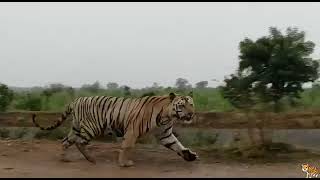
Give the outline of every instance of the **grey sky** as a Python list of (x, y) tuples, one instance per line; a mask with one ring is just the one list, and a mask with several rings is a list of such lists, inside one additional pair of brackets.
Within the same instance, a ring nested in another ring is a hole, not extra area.
[(157, 82), (164, 86), (172, 86), (177, 78), (182, 77), (187, 79), (193, 84), (202, 80), (208, 80), (210, 86), (214, 86), (218, 83), (209, 80), (214, 78), (222, 81), (225, 76), (234, 72), (238, 61), (238, 43), (246, 37), (254, 39), (267, 34), (269, 26), (276, 26), (283, 30), (289, 26), (296, 26), (307, 33), (307, 39), (313, 40), (317, 45), (313, 56), (319, 59), (320, 31), (319, 19), (320, 15), (320, 3), (253, 3), (218, 3), (214, 2), (200, 3), (164, 3), (159, 2), (147, 3), (129, 3), (125, 2), (113, 3), (108, 2), (92, 3), (60, 3), (56, 2), (46, 3), (6, 3), (0, 2), (0, 82), (13, 86), (41, 86), (53, 83), (61, 83), (77, 87), (85, 83), (92, 83), (97, 80), (104, 85), (108, 82), (115, 82), (135, 88), (151, 86), (153, 82)]

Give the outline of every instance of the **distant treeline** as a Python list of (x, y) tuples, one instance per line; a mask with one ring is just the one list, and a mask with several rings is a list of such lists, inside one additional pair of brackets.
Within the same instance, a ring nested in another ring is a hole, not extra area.
[[(132, 89), (127, 86), (115, 86), (104, 88), (102, 88), (98, 82), (91, 85), (86, 85), (81, 88), (77, 88), (77, 89), (59, 84), (52, 84), (48, 87), (37, 88), (33, 88), (23, 91), (15, 91), (8, 89), (12, 94), (9, 98), (7, 107), (2, 109), (2, 111), (19, 111), (23, 110), (32, 111), (62, 111), (67, 104), (77, 97), (102, 95), (107, 96), (130, 97), (140, 97), (154, 95), (163, 95), (172, 92), (183, 94), (187, 94), (192, 90), (196, 107), (198, 111), (231, 111), (237, 109), (231, 105), (228, 100), (223, 97), (222, 89), (221, 87), (213, 88), (205, 86), (201, 87), (198, 86), (193, 88), (189, 87), (185, 88), (177, 87), (167, 87), (155, 86), (139, 89)], [(283, 103), (284, 108), (288, 110), (291, 109), (301, 109), (320, 108), (320, 86), (316, 85), (308, 89), (301, 93), (301, 99), (294, 105)], [(0, 106), (4, 106), (7, 102), (2, 102)]]

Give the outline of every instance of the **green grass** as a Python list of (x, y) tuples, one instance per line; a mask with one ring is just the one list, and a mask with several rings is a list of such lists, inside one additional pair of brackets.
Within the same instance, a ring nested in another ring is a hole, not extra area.
[[(66, 91), (61, 91), (53, 94), (49, 97), (46, 97), (38, 91), (30, 92), (30, 97), (25, 93), (15, 93), (14, 99), (9, 107), (9, 111), (26, 110), (31, 110), (27, 106), (31, 106), (35, 108), (40, 107), (40, 111), (63, 111), (66, 105), (70, 102), (77, 97), (102, 95), (107, 96), (115, 96), (120, 97), (124, 96), (124, 91), (120, 89), (113, 90), (101, 89), (94, 93), (86, 90), (81, 89), (76, 91), (73, 95)], [(235, 110), (235, 109), (222, 95), (218, 88), (204, 88), (202, 89), (195, 89), (193, 90), (195, 106), (197, 111), (208, 111), (223, 112)], [(316, 109), (320, 108), (320, 88), (314, 88), (308, 89), (301, 93), (301, 98), (298, 102), (297, 106), (292, 106), (285, 102), (283, 103), (282, 107), (283, 111), (292, 111), (310, 109)], [(155, 90), (145, 89), (134, 89), (130, 91), (131, 93), (130, 97), (140, 97), (144, 94), (152, 91), (157, 95), (161, 95), (168, 94), (171, 92), (188, 95), (188, 91), (184, 92), (180, 92), (176, 89), (172, 88), (160, 88)], [(37, 98), (41, 99), (40, 105), (35, 104), (33, 103), (38, 103)], [(31, 96), (31, 102), (29, 101)]]
[[(70, 102), (77, 97), (92, 96), (104, 95), (105, 96), (115, 96), (120, 97), (124, 96), (124, 92), (121, 90), (99, 90), (98, 92), (94, 93), (84, 90), (79, 90), (75, 92), (74, 98), (67, 91), (63, 91), (52, 94), (53, 95), (48, 98), (38, 92), (30, 92), (32, 98), (41, 98), (40, 111), (63, 111), (66, 105)], [(229, 111), (234, 108), (229, 104), (227, 100), (223, 99), (221, 93), (215, 88), (207, 88), (205, 89), (196, 89), (192, 92), (194, 92), (194, 99), (197, 110), (202, 111)], [(30, 110), (25, 106), (27, 106), (25, 102), (28, 100), (26, 93), (16, 93), (14, 99), (11, 104), (9, 109), (10, 111), (23, 110)], [(131, 90), (131, 97), (141, 97), (145, 93), (151, 92), (142, 88), (141, 90)], [(177, 92), (176, 90), (160, 89), (161, 90), (152, 91), (157, 95), (163, 95), (168, 94), (171, 92)], [(179, 92), (181, 94), (187, 94), (187, 92), (183, 93)]]

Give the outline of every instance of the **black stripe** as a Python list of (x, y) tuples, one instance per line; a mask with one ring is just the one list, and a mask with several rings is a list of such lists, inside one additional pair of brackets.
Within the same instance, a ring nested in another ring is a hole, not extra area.
[(140, 134), (143, 134), (144, 132), (144, 118), (146, 110), (146, 109), (145, 107), (142, 117), (142, 121), (140, 125)]
[(152, 106), (150, 119), (147, 121), (147, 128), (146, 132), (150, 131), (149, 130), (149, 123), (152, 123), (153, 111), (154, 106)]
[(161, 102), (162, 101), (168, 98), (169, 97), (158, 97), (158, 98), (154, 103), (154, 105)]
[(78, 117), (77, 116), (79, 122), (78, 122), (80, 125), (80, 121), (84, 118), (86, 118), (87, 114), (86, 116), (86, 111), (85, 106), (87, 98), (81, 98), (81, 101), (79, 98), (79, 102), (81, 102), (81, 104), (75, 104), (76, 107), (77, 105), (77, 110), (79, 114)]
[(97, 122), (98, 124), (97, 120), (98, 120), (96, 116), (97, 114), (96, 115), (97, 109), (97, 103), (100, 97), (98, 96), (99, 97), (95, 97), (93, 103), (92, 101), (91, 111), (92, 115), (93, 119), (92, 117), (94, 131), (95, 133)]
[(92, 117), (93, 117), (92, 121), (93, 131), (95, 134), (95, 135), (99, 135), (101, 133), (101, 129), (98, 127), (99, 123), (99, 109), (98, 104), (101, 97), (102, 99), (102, 96), (96, 96), (95, 99), (93, 106), (91, 107), (92, 109)]
[(110, 105), (112, 97), (110, 96), (108, 97), (106, 97), (108, 98), (104, 100), (103, 109), (102, 107), (103, 122), (103, 127), (102, 128), (104, 131), (107, 126), (107, 119), (106, 115), (108, 111), (108, 106), (105, 110), (105, 106), (108, 102), (109, 104)]
[(90, 122), (90, 119), (86, 120), (86, 119), (83, 120), (86, 121), (81, 124), (85, 125), (95, 133), (94, 129), (94, 125), (91, 120)]
[(84, 140), (89, 142), (90, 140), (86, 138), (87, 137), (80, 135), (82, 134), (74, 134), (77, 136), (83, 139), (84, 139)]
[[(94, 111), (95, 121), (96, 126), (100, 131), (101, 127), (100, 129), (100, 115), (99, 117), (100, 111), (100, 107), (101, 101), (104, 97), (103, 96), (99, 96), (97, 99), (96, 103), (95, 101), (95, 105), (94, 108), (95, 106), (93, 113)], [(99, 124), (99, 127), (97, 127), (98, 126)]]
[(170, 120), (169, 117), (167, 121), (160, 122), (160, 125), (164, 126), (165, 125), (166, 125), (171, 122), (171, 118)]
[(164, 137), (162, 137), (161, 136), (160, 141), (164, 139), (169, 138), (172, 134), (171, 132), (170, 134)]
[(156, 118), (156, 122), (157, 126), (158, 126), (162, 125), (160, 124), (161, 116), (163, 111), (163, 107), (160, 112), (157, 114)]
[[(143, 133), (144, 129), (144, 117), (145, 113), (148, 109), (148, 107), (146, 107), (143, 112), (142, 119), (142, 124), (140, 125), (142, 129), (142, 130), (139, 131), (142, 133)], [(150, 104), (152, 101), (152, 100), (156, 98), (156, 96), (152, 96), (152, 97), (149, 101), (147, 105), (146, 103), (146, 106)], [(146, 132), (150, 131), (149, 130), (149, 126), (148, 128), (149, 122), (148, 123), (149, 119), (146, 119), (147, 123), (146, 121), (147, 125)], [(151, 115), (150, 120), (151, 122), (152, 113), (151, 111)], [(152, 109), (153, 111), (153, 107), (152, 105)]]
[(172, 127), (173, 126), (169, 126), (169, 127), (165, 129), (163, 133), (166, 134), (168, 130), (169, 131)]
[[(133, 126), (137, 120), (138, 116), (139, 116), (141, 111), (144, 107), (144, 106), (150, 97), (147, 97), (143, 103), (142, 103), (141, 107), (138, 112), (133, 122)], [(142, 102), (142, 101), (141, 100), (141, 102)]]
[(117, 98), (114, 103), (112, 108), (113, 110), (112, 109), (112, 114), (111, 118), (112, 116), (111, 120), (112, 118), (112, 123), (110, 124), (114, 125), (116, 122), (116, 118), (114, 118), (116, 108), (118, 105), (120, 99), (121, 101), (121, 98)]
[(107, 103), (110, 104), (111, 103), (111, 99), (114, 97), (109, 96), (109, 98), (108, 96), (106, 100), (105, 98), (102, 109), (103, 121), (104, 125), (103, 123), (103, 129), (105, 129), (107, 122), (106, 123), (107, 119), (106, 114), (107, 114), (108, 110), (108, 105), (107, 108), (105, 108)]
[[(88, 128), (92, 130), (95, 135), (97, 135), (97, 133), (95, 129), (95, 125), (94, 122), (92, 122), (94, 118), (93, 116), (94, 116), (92, 112), (92, 109), (94, 109), (94, 103), (93, 103), (96, 99), (97, 98), (95, 95), (93, 98), (92, 96), (90, 102), (88, 97), (88, 102), (85, 103), (87, 106), (86, 110), (87, 118), (83, 119), (81, 119), (87, 123), (85, 123), (88, 127)], [(83, 116), (82, 118), (84, 118)]]
[[(106, 110), (105, 115), (104, 115), (106, 118), (105, 126), (108, 126), (109, 125), (110, 121), (111, 120), (107, 118), (107, 113), (110, 112), (111, 114), (110, 109), (111, 105), (114, 101), (112, 99), (117, 97), (112, 97), (111, 99), (110, 97), (109, 103)], [(108, 122), (109, 120), (109, 123)]]
[[(90, 99), (91, 98), (87, 97), (86, 98), (83, 104), (82, 103), (82, 108), (84, 112), (85, 116), (81, 117), (81, 120), (89, 120), (90, 117), (89, 112), (89, 107)], [(83, 118), (85, 119), (82, 119)]]
[[(104, 118), (103, 115), (103, 107), (100, 111), (100, 108), (103, 102), (104, 104), (105, 102), (106, 98), (104, 95), (103, 97), (100, 101), (99, 105), (98, 106), (98, 120), (99, 128), (102, 129), (103, 129), (103, 124), (101, 124)], [(100, 113), (100, 117), (99, 115)]]
[(89, 118), (85, 120), (90, 121), (93, 119), (93, 115), (91, 111), (93, 106), (93, 102), (95, 99), (95, 97), (92, 97), (90, 101), (89, 103), (88, 101), (88, 109), (87, 109), (89, 117)]
[(82, 114), (84, 109), (83, 104), (83, 100), (85, 103), (86, 99), (87, 98), (80, 98), (82, 99), (78, 98), (80, 99), (75, 103), (75, 108), (77, 112), (76, 114), (76, 118), (77, 118), (79, 122), (81, 118), (82, 119), (83, 114), (82, 116), (81, 112)]
[(119, 123), (119, 119), (120, 115), (122, 112), (122, 107), (126, 99), (124, 98), (123, 98), (119, 109), (118, 112), (116, 120), (116, 123)]
[(117, 105), (115, 105), (119, 98), (117, 96), (116, 98), (112, 105), (110, 115), (109, 113), (110, 124), (111, 128), (114, 120), (113, 117), (114, 110), (116, 106)]
[[(129, 107), (131, 108), (129, 113), (127, 119), (127, 123), (125, 128), (125, 132), (126, 131), (130, 123), (130, 117), (132, 116), (130, 116), (132, 112), (136, 107), (138, 105), (133, 106), (132, 108), (131, 105), (131, 104), (136, 103), (136, 101), (140, 100), (138, 99), (132, 99), (132, 101), (130, 103)], [(139, 103), (138, 104), (139, 106)]]
[(122, 116), (120, 127), (121, 127), (121, 131), (124, 133), (125, 124), (126, 120), (127, 110), (129, 106), (129, 103), (131, 99), (125, 99), (124, 101), (128, 100), (125, 106), (125, 110), (124, 107), (122, 107), (123, 111), (122, 109), (123, 116), (122, 114), (123, 118)]
[(170, 147), (176, 143), (176, 142), (175, 140), (174, 142), (165, 144), (164, 146), (170, 149), (172, 148)]
[[(86, 111), (87, 117), (84, 119), (81, 120), (87, 122), (83, 124), (87, 126), (88, 126), (89, 130), (90, 129), (96, 134), (94, 127), (94, 124), (92, 124), (92, 119), (93, 119), (91, 110), (92, 106), (93, 103), (92, 103), (95, 97), (92, 97), (90, 102), (86, 102), (85, 105), (87, 106)], [(84, 118), (83, 116), (82, 118)]]
[[(67, 140), (68, 140), (68, 137), (64, 137), (66, 138), (63, 138), (62, 143), (66, 141)], [(70, 141), (68, 141), (68, 142), (69, 142)]]
[[(83, 129), (87, 135), (89, 135), (92, 140), (93, 136), (85, 127)], [(83, 135), (81, 134), (80, 134), (81, 136)]]
[(73, 126), (72, 128), (75, 132), (80, 133), (80, 131)]
[(99, 131), (97, 131), (95, 122), (91, 121), (86, 121), (88, 125), (89, 125), (91, 130), (93, 131), (94, 135), (98, 135), (99, 133)]

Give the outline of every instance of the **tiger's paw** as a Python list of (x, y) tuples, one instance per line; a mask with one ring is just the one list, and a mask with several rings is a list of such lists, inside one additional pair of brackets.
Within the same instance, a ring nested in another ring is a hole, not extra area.
[(129, 167), (134, 165), (134, 164), (132, 160), (129, 160), (125, 162), (119, 162), (120, 167)]
[(182, 150), (182, 156), (184, 160), (189, 161), (193, 161), (197, 159), (198, 157), (198, 155), (194, 152), (190, 151), (192, 150), (186, 149), (184, 150)]

